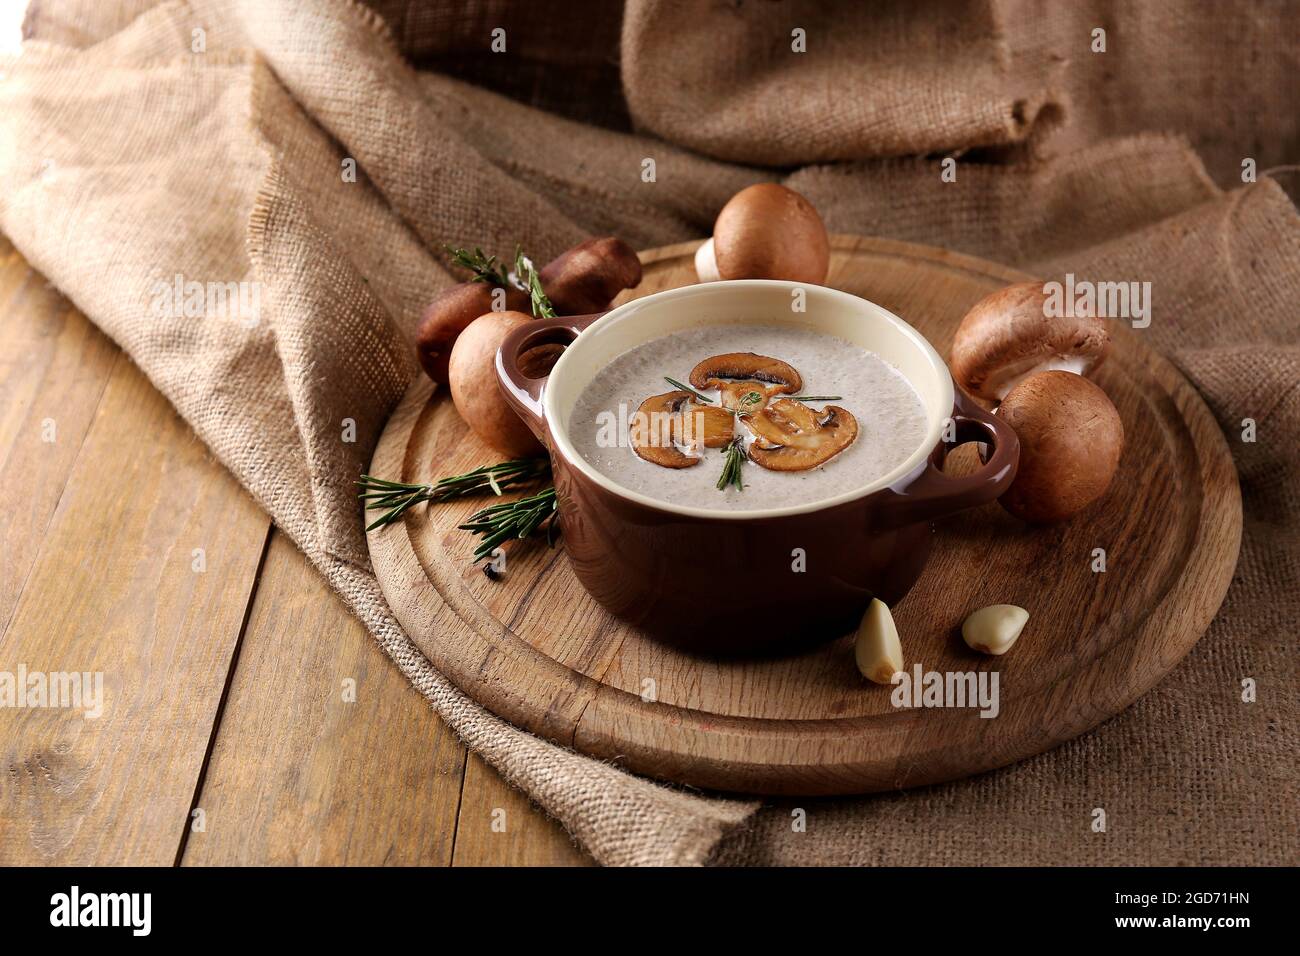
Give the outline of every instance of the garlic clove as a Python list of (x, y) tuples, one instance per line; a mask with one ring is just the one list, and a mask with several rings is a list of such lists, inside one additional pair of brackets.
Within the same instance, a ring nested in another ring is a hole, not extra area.
[(1017, 640), (1029, 618), (1028, 612), (1021, 607), (1005, 604), (987, 606), (972, 613), (963, 621), (962, 634), (965, 643), (974, 650), (994, 656), (1005, 654)]
[(858, 669), (868, 679), (879, 684), (890, 684), (894, 675), (903, 669), (903, 658), (901, 644), (896, 627), (888, 607), (878, 599), (872, 599), (859, 627), (855, 647), (855, 658)]
[(700, 282), (706, 282), (719, 281), (721, 277), (716, 260), (714, 239), (711, 237), (697, 249), (694, 262), (698, 277)]

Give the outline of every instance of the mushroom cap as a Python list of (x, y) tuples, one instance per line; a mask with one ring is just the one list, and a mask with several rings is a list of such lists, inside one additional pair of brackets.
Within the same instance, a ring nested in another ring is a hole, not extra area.
[(607, 309), (614, 298), (625, 289), (637, 286), (642, 279), (642, 267), (636, 252), (623, 240), (610, 236), (589, 239), (567, 250), (540, 271), (539, 278), (558, 315), (576, 315), (597, 313)]
[(1030, 523), (1052, 523), (1070, 518), (1106, 492), (1117, 469), (1125, 437), (1119, 414), (1103, 390), (1083, 376), (1063, 371), (1046, 371), (1027, 378), (1008, 393), (996, 412), (1016, 433), (1020, 442), (1020, 458), (1016, 478), (998, 502), (1010, 513)]
[(985, 297), (975, 304), (961, 322), (952, 345), (950, 366), (955, 379), (971, 393), (990, 400), (1000, 400), (1022, 381), (1035, 373), (1055, 369), (1084, 375), (1103, 361), (1109, 346), (1109, 333), (1104, 319), (1091, 315), (1048, 316), (1045, 307), (1047, 300), (1041, 281), (1012, 284)]
[(450, 356), (448, 374), (452, 399), (462, 418), (483, 441), (511, 457), (528, 457), (542, 454), (542, 446), (523, 421), (508, 404), (497, 382), (495, 370), (495, 355), (501, 343), (510, 331), (534, 320), (531, 315), (514, 311), (484, 313), (468, 325), (456, 340)]
[(711, 356), (701, 361), (694, 366), (688, 378), (691, 385), (697, 389), (722, 387), (726, 380), (754, 381), (780, 386), (779, 390), (786, 393), (794, 393), (803, 387), (802, 379), (797, 370), (782, 360), (750, 352), (732, 352)]
[(824, 284), (829, 266), (829, 240), (824, 223), (812, 204), (800, 194), (775, 183), (761, 183), (743, 189), (729, 200), (715, 220), (712, 249), (718, 278), (727, 279), (778, 279), (815, 284)]

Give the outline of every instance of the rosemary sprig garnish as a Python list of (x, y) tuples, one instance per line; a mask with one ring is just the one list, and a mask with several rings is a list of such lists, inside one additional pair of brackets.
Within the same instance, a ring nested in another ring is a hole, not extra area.
[(464, 474), (442, 478), (432, 484), (416, 484), (397, 482), (366, 475), (356, 482), (360, 489), (359, 496), (366, 504), (366, 511), (384, 509), (384, 514), (365, 528), (367, 532), (394, 522), (413, 505), (426, 501), (442, 501), (488, 490), (499, 496), (508, 488), (549, 474), (549, 461), (545, 458), (518, 459), (482, 467)]
[(699, 401), (706, 404), (714, 404), (714, 401), (688, 385), (668, 376), (664, 376), (665, 380), (679, 390), (683, 390), (690, 393)]
[(743, 491), (742, 468), (746, 455), (741, 437), (736, 437), (726, 445), (723, 451), (725, 458), (723, 469), (716, 486), (719, 491), (723, 491), (730, 485), (734, 485), (739, 491)]
[(466, 523), (457, 528), (470, 531), (482, 539), (474, 553), (473, 560), (477, 561), (487, 556), (499, 545), (508, 540), (527, 538), (545, 526), (548, 544), (553, 546), (558, 526), (555, 521), (556, 507), (556, 493), (553, 486), (537, 493), (515, 501), (492, 505), (472, 515)]
[[(705, 404), (715, 404), (715, 402), (687, 384), (669, 376), (664, 376), (665, 380), (675, 388), (689, 392), (696, 400)], [(842, 400), (842, 396), (834, 395), (799, 395), (795, 396), (789, 396), (792, 400), (801, 401), (837, 401)], [(750, 391), (740, 398), (740, 402), (743, 406), (748, 407), (756, 405), (763, 400), (763, 394), (757, 391)], [(738, 409), (723, 409), (734, 414), (740, 413)]]
[(557, 314), (542, 286), (538, 273), (529, 258), (523, 255), (522, 250), (517, 245), (515, 257), (515, 277), (530, 296), (532, 314), (537, 318), (554, 318)]
[(478, 246), (471, 251), (446, 244), (446, 249), (453, 265), (474, 273), (471, 282), (483, 282), (502, 287), (508, 287), (510, 284), (506, 266), (498, 263), (496, 256), (488, 256)]

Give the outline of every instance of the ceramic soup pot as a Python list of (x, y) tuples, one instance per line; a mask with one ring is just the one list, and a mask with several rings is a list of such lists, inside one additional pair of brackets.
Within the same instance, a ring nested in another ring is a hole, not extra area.
[[(996, 499), (1014, 479), (1020, 450), (1013, 430), (957, 388), (946, 365), (925, 338), (901, 319), (868, 300), (834, 289), (770, 280), (734, 280), (700, 284), (645, 296), (598, 315), (540, 320), (511, 332), (497, 353), (496, 372), (507, 399), (548, 449), (555, 482), (563, 543), (575, 575), (593, 598), (614, 614), (667, 641), (704, 653), (769, 652), (836, 637), (854, 628), (873, 596), (893, 606), (917, 580), (930, 553), (933, 520)], [(835, 335), (877, 353), (901, 372), (920, 395), (927, 418), (927, 435), (911, 456), (889, 474), (850, 492), (802, 505), (730, 512), (675, 505), (625, 489), (599, 472), (577, 452), (567, 430), (576, 400), (600, 368), (628, 349), (703, 323), (791, 323)], [(972, 474), (954, 478), (941, 471), (948, 450), (966, 441), (983, 444), (982, 465)], [(550, 342), (568, 346), (545, 378), (532, 378), (521, 369), (520, 355)], [(796, 290), (802, 290), (804, 311), (792, 311)]]

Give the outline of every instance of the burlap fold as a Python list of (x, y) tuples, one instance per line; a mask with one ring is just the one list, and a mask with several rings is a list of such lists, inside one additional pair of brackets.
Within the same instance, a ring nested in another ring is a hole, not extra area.
[[(1265, 166), (1295, 158), (1295, 53), (1279, 36), (1284, 9), (1267, 4), (1231, 17), (1163, 2), (1123, 16), (1098, 3), (1047, 12), (1025, 4), (979, 3), (949, 18), (936, 4), (860, 5), (833, 17), (812, 3), (696, 7), (640, 0), (617, 22), (570, 10), (540, 22), (530, 4), (358, 3), (299, 0), (34, 0), (23, 55), (0, 65), (0, 230), (131, 356), (331, 582), (407, 676), (465, 741), (557, 818), (600, 862), (620, 864), (728, 862), (1293, 862), (1297, 843), (1295, 793), (1295, 620), (1300, 609), (1298, 465), (1300, 222), (1284, 192), (1269, 179), (1223, 192), (1248, 154)], [(351, 485), (415, 369), (408, 340), (422, 304), (447, 281), (441, 243), (474, 243), (504, 254), (518, 242), (543, 259), (587, 234), (615, 232), (641, 248), (703, 235), (729, 194), (755, 180), (782, 180), (811, 197), (833, 229), (934, 243), (1037, 271), (1152, 281), (1157, 317), (1148, 332), (1202, 391), (1227, 432), (1242, 474), (1248, 521), (1241, 565), (1224, 610), (1185, 664), (1130, 711), (1066, 747), (995, 774), (914, 793), (811, 804), (807, 833), (791, 833), (788, 809), (664, 788), (532, 737), (484, 711), (433, 670), (394, 622), (372, 575)], [(198, 316), (158, 308), (158, 288), (176, 279), (258, 289), (255, 317), (206, 304)], [(1074, 67), (1058, 46), (1096, 19), (1123, 55)], [(1195, 51), (1210, 43), (1218, 21), (1252, 63), (1196, 64), (1160, 39), (1170, 31)], [(1169, 65), (1139, 102), (1141, 49)], [(1099, 837), (1082, 811), (1102, 801), (1123, 824)], [(938, 151), (962, 156), (956, 183), (941, 178)], [(483, 52), (495, 23), (506, 25), (507, 52)], [(1237, 687), (1249, 675), (1262, 687), (1258, 703), (1242, 704)], [(1245, 417), (1257, 420), (1260, 441), (1234, 440)], [(808, 52), (791, 51), (791, 30), (803, 26)], [(1101, 61), (1120, 71), (1104, 81), (1089, 77)], [(462, 76), (414, 69), (410, 57)], [(642, 179), (643, 159), (655, 159), (655, 181)]]

